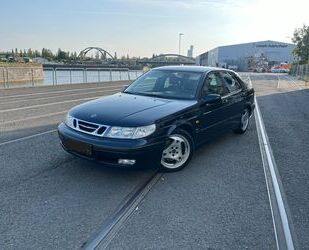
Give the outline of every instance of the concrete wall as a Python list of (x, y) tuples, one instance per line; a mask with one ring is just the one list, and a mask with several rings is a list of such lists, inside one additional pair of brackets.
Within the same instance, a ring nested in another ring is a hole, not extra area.
[(31, 81), (42, 80), (44, 79), (43, 68), (42, 66), (35, 66), (27, 67), (29, 66), (21, 67), (17, 66), (19, 67), (0, 67), (0, 83), (11, 82), (27, 82)]

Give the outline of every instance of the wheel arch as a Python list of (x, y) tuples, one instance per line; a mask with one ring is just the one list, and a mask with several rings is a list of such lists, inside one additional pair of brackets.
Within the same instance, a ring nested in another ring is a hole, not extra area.
[(249, 111), (250, 115), (252, 115), (252, 110), (253, 112), (252, 108), (251, 103), (247, 102), (245, 105), (245, 109), (246, 107)]
[(188, 133), (189, 133), (193, 140), (193, 143), (195, 143), (195, 138), (193, 125), (187, 122), (182, 122), (184, 123), (175, 124), (170, 127), (168, 131), (168, 136), (172, 134), (176, 129), (181, 129), (187, 132)]

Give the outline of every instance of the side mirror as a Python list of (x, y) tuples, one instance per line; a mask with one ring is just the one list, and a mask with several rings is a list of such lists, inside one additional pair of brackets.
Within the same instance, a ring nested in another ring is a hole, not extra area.
[(222, 103), (222, 99), (220, 95), (216, 94), (210, 94), (206, 95), (206, 96), (202, 98), (202, 103), (207, 106), (213, 106), (220, 105)]

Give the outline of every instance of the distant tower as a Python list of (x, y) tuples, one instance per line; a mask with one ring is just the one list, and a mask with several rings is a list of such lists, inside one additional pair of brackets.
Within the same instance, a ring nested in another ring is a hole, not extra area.
[(187, 56), (189, 57), (193, 57), (193, 45), (191, 45), (187, 52)]

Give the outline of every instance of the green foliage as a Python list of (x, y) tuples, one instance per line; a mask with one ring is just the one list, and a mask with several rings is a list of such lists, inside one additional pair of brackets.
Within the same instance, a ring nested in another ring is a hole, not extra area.
[[(24, 60), (25, 62), (25, 58), (34, 59), (32, 58), (41, 57), (46, 59), (49, 61), (69, 63), (74, 63), (83, 59), (79, 58), (79, 55), (76, 51), (72, 52), (63, 51), (60, 47), (55, 54), (50, 49), (44, 48), (40, 51), (31, 49), (32, 48), (26, 49), (21, 49), (15, 48), (10, 51), (6, 52), (7, 55), (6, 58), (10, 57), (14, 57), (13, 62), (21, 61)], [(107, 54), (105, 53), (102, 54), (97, 51), (94, 55), (90, 53), (85, 56), (84, 56), (83, 60), (88, 61), (111, 60), (110, 58), (107, 58)], [(129, 55), (124, 56), (126, 55), (121, 56), (121, 60), (117, 58), (117, 54), (115, 51), (114, 55), (116, 60), (130, 61), (131, 60), (136, 61), (138, 57), (132, 57), (134, 58), (129, 57)]]
[(69, 53), (68, 53), (64, 51), (62, 51), (59, 47), (57, 54), (56, 59), (60, 61), (65, 61), (63, 60), (69, 59)]
[(303, 25), (303, 27), (295, 30), (294, 33), (292, 40), (296, 45), (296, 47), (293, 52), (296, 59), (298, 61), (302, 64), (303, 63), (309, 63), (309, 26)]
[(52, 52), (51, 50), (44, 48), (43, 47), (41, 54), (42, 57), (49, 60), (53, 60), (55, 57), (55, 56)]

